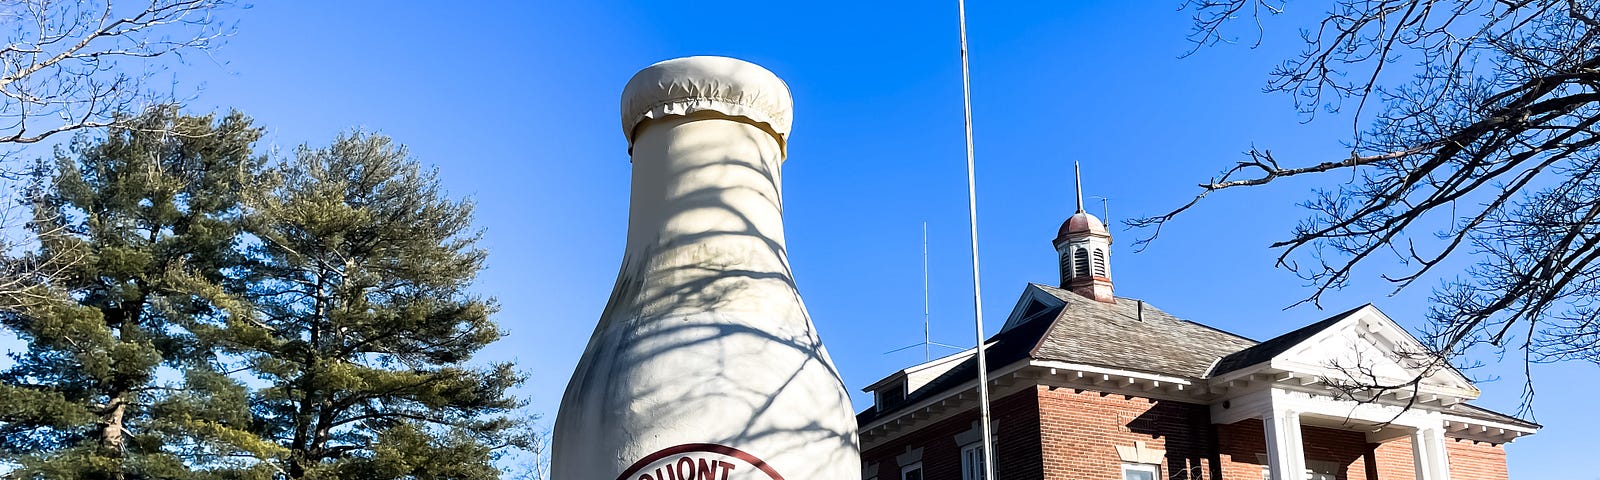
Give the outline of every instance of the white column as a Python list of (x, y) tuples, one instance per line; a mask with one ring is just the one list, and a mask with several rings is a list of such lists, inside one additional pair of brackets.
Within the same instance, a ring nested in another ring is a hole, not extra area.
[(1299, 412), (1275, 408), (1271, 412), (1263, 417), (1266, 439), (1271, 480), (1303, 480), (1306, 472)]
[(1442, 425), (1419, 428), (1411, 435), (1416, 472), (1416, 479), (1421, 480), (1450, 480), (1449, 468), (1445, 444), (1444, 431)]

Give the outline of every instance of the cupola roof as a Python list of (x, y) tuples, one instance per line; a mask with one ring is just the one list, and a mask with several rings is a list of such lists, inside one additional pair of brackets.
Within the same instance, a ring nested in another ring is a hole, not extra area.
[(1073, 215), (1063, 223), (1059, 230), (1057, 239), (1058, 241), (1064, 239), (1070, 235), (1085, 234), (1083, 233), (1110, 236), (1109, 231), (1102, 221), (1096, 217), (1080, 209)]

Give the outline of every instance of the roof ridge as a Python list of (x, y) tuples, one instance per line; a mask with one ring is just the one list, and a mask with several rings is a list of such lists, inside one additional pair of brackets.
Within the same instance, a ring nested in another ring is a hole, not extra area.
[(1060, 307), (1053, 308), (1059, 310), (1049, 321), (1049, 325), (1042, 329), (1038, 337), (1032, 340), (1032, 344), (1028, 349), (1028, 358), (1039, 358), (1039, 350), (1055, 331), (1060, 324), (1061, 319), (1065, 316), (1068, 304), (1065, 304)]
[(1153, 306), (1151, 303), (1145, 300), (1131, 297), (1116, 297), (1116, 298), (1132, 300), (1141, 302), (1174, 319), (1208, 329), (1217, 332), (1254, 343), (1260, 343), (1260, 341), (1229, 331), (1211, 325), (1188, 319), (1176, 316), (1158, 307)]

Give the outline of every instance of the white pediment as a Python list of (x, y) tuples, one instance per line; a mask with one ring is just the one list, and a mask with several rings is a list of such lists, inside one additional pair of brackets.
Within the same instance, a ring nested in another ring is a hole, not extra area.
[(1001, 332), (1007, 331), (1017, 326), (1032, 320), (1051, 309), (1063, 306), (1065, 302), (1059, 298), (1043, 290), (1034, 284), (1029, 284), (1003, 326)]
[(1274, 356), (1270, 362), (1270, 368), (1314, 377), (1330, 383), (1349, 385), (1381, 385), (1410, 390), (1410, 382), (1421, 377), (1416, 391), (1443, 394), (1466, 399), (1476, 398), (1479, 392), (1468, 379), (1446, 361), (1435, 356), (1413, 336), (1371, 304), (1350, 313), (1330, 326)]

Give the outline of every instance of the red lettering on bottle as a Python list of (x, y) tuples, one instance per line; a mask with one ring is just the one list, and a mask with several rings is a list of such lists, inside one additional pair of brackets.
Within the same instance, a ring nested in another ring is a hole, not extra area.
[(677, 466), (678, 480), (695, 480), (696, 477), (695, 464), (694, 460), (688, 457), (682, 457), (677, 462)]
[[(617, 476), (615, 480), (728, 480), (738, 466), (748, 466), (752, 471), (747, 474), (763, 480), (786, 480), (772, 466), (747, 452), (724, 445), (704, 443), (678, 445), (662, 449), (641, 458)], [(653, 470), (652, 476), (647, 468)]]
[(717, 468), (717, 462), (714, 460), (710, 460), (703, 458), (698, 459), (697, 477), (703, 480), (715, 480), (715, 476)]

